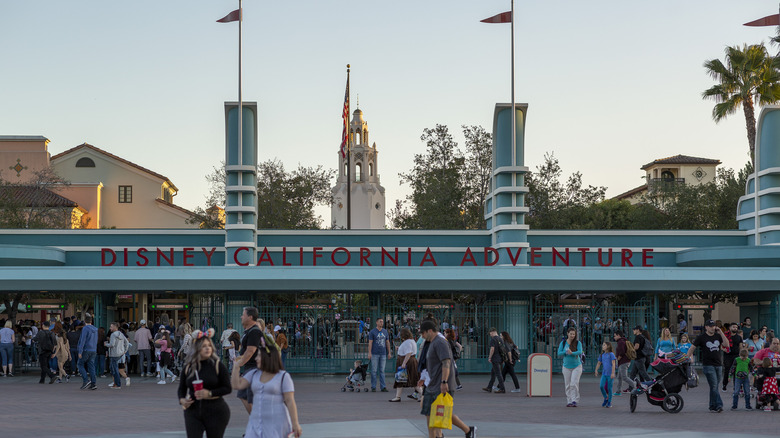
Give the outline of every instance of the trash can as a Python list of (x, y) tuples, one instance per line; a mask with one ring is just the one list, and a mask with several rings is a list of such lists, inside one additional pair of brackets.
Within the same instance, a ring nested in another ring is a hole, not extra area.
[(552, 392), (551, 390), (552, 378), (552, 356), (541, 353), (534, 353), (529, 356), (527, 362), (527, 396), (532, 397), (550, 397)]

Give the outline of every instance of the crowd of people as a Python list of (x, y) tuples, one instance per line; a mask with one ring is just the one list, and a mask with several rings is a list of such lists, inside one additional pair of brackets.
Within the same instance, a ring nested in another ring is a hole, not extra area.
[[(776, 377), (780, 369), (780, 338), (775, 337), (774, 331), (765, 326), (755, 330), (749, 317), (741, 323), (727, 323), (711, 320), (705, 321), (703, 332), (691, 341), (687, 332), (687, 324), (678, 326), (685, 331), (675, 339), (668, 328), (663, 328), (654, 344), (649, 332), (640, 325), (633, 327), (633, 339), (628, 339), (620, 329), (612, 330), (614, 344), (608, 340), (602, 342), (596, 368), (596, 376), (601, 371), (600, 389), (604, 398), (602, 407), (611, 408), (613, 397), (634, 392), (638, 387), (646, 388), (653, 384), (649, 371), (651, 364), (681, 355), (688, 361), (694, 361), (698, 350), (703, 375), (709, 386), (709, 411), (717, 413), (722, 412), (724, 405), (718, 390), (732, 394), (732, 410), (737, 410), (740, 397), (745, 400), (745, 409), (752, 410), (751, 400), (761, 404), (764, 410), (780, 410), (780, 396)], [(568, 407), (577, 407), (579, 400), (579, 384), (584, 362), (584, 348), (577, 328), (571, 325), (566, 332), (566, 337), (558, 345), (557, 354), (562, 360), (562, 371)], [(697, 375), (691, 375), (691, 379), (697, 379)], [(493, 374), (497, 371), (494, 365)]]

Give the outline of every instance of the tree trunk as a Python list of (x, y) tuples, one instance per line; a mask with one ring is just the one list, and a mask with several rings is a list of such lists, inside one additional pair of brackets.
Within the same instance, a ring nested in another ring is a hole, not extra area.
[(755, 111), (752, 96), (743, 102), (743, 109), (746, 120), (746, 126), (749, 145), (749, 152), (752, 164), (755, 165), (755, 152), (756, 130), (756, 126)]

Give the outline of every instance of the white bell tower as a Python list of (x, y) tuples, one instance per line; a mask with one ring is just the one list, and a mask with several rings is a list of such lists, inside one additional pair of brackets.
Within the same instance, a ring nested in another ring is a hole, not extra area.
[[(348, 138), (352, 180), (349, 185), (351, 190), (351, 229), (383, 229), (385, 225), (385, 190), (380, 184), (378, 169), (378, 154), (375, 143), (369, 146), (369, 132), (361, 110), (356, 108), (349, 126)], [(347, 160), (341, 157), (341, 151), (337, 152), (339, 161), (339, 171), (336, 185), (332, 188), (333, 199), (331, 223), (335, 229), (347, 229)]]

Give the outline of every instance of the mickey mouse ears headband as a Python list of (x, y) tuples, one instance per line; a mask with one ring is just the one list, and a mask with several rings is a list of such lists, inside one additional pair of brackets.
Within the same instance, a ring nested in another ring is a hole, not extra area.
[(204, 338), (212, 338), (215, 334), (215, 330), (214, 328), (210, 328), (206, 331), (197, 330), (193, 332), (192, 332), (191, 336), (196, 340)]

